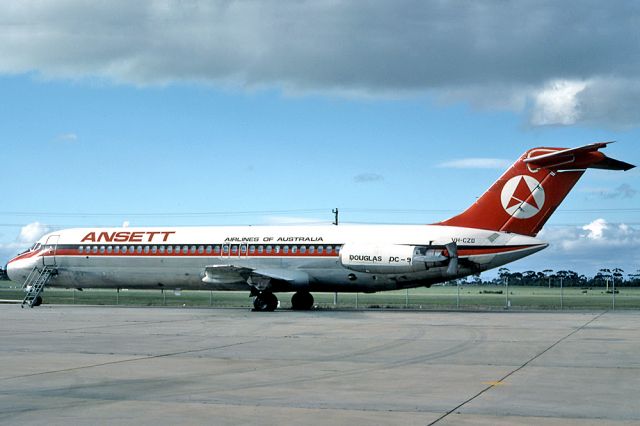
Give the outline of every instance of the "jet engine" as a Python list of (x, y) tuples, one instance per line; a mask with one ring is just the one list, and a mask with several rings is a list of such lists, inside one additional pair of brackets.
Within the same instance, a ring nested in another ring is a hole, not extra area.
[(391, 244), (387, 245), (367, 245), (345, 244), (340, 252), (340, 262), (345, 268), (360, 272), (385, 274), (406, 273), (421, 271), (434, 267), (447, 267), (447, 274), (454, 275), (458, 270), (457, 247), (455, 243), (450, 243), (443, 247), (435, 248), (431, 246), (419, 246)]

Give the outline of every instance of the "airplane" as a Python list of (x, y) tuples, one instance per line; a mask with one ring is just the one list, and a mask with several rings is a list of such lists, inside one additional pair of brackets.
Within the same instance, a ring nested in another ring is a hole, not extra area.
[(426, 225), (229, 226), (124, 228), (83, 228), (59, 230), (46, 234), (27, 251), (10, 260), (5, 268), (10, 279), (37, 287), (29, 306), (36, 306), (42, 302), (39, 292), (44, 286), (70, 288), (190, 289), (206, 290), (249, 290), (255, 311), (274, 311), (278, 306), (277, 292), (292, 292), (291, 305), (293, 310), (309, 310), (315, 304), (311, 292), (375, 292), (433, 285), (496, 268), (544, 249), (549, 245), (535, 237), (587, 168), (627, 171), (635, 166), (606, 156), (600, 150), (612, 142), (598, 142), (575, 148), (539, 147), (528, 150), (478, 199), (467, 210), (442, 222)]

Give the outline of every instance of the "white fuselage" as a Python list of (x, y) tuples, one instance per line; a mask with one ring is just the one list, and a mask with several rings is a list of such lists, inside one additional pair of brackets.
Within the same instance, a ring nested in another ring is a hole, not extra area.
[[(313, 291), (368, 292), (429, 285), (476, 273), (503, 265), (543, 249), (548, 245), (535, 238), (516, 234), (469, 228), (433, 225), (342, 225), (338, 226), (281, 226), (126, 228), (88, 228), (61, 230), (46, 235), (30, 250), (11, 260), (7, 267), (9, 278), (21, 283), (36, 265), (53, 265), (58, 273), (47, 285), (71, 288), (164, 288), (230, 290), (246, 290), (250, 286), (244, 279), (206, 279), (208, 272), (232, 268), (251, 270), (270, 278), (272, 291)], [(444, 247), (452, 242), (457, 244), (459, 264), (454, 273), (447, 272), (448, 254)], [(418, 261), (410, 254), (413, 249), (429, 256), (430, 261)]]

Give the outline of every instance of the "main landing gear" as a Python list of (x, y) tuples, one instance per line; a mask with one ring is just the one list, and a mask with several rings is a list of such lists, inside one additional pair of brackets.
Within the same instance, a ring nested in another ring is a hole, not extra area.
[[(273, 312), (278, 306), (278, 299), (273, 293), (266, 291), (262, 291), (254, 295), (253, 305), (255, 311), (264, 312)], [(314, 299), (312, 295), (308, 292), (299, 291), (294, 294), (291, 299), (292, 310), (309, 310), (313, 307)]]
[(270, 292), (263, 291), (255, 295), (253, 303), (255, 311), (266, 312), (272, 312), (277, 308), (278, 304), (278, 299), (274, 294)]
[(296, 293), (292, 296), (291, 300), (292, 310), (309, 310), (313, 307), (314, 299), (310, 293), (301, 291)]

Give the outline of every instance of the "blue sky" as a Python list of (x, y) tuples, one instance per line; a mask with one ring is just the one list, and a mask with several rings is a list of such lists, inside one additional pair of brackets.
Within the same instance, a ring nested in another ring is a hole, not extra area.
[[(444, 219), (469, 206), (523, 151), (535, 146), (577, 146), (600, 140), (618, 140), (604, 151), (609, 155), (638, 165), (640, 136), (638, 47), (624, 40), (638, 38), (637, 29), (622, 17), (639, 12), (634, 2), (622, 2), (603, 15), (594, 2), (595, 13), (569, 17), (552, 2), (519, 2), (504, 8), (497, 2), (484, 2), (484, 11), (474, 6), (453, 8), (405, 2), (415, 13), (386, 13), (393, 3), (372, 3), (358, 10), (348, 2), (195, 2), (159, 4), (118, 2), (90, 9), (73, 2), (46, 4), (28, 2), (0, 12), (0, 30), (13, 35), (0, 40), (0, 128), (2, 132), (2, 201), (0, 209), (0, 259), (2, 263), (46, 230), (73, 226), (258, 224), (332, 221), (331, 208), (339, 207), (342, 222), (429, 223)], [(571, 268), (590, 275), (602, 266), (621, 266), (629, 273), (640, 268), (640, 175), (637, 169), (628, 172), (588, 171), (541, 234), (553, 246), (512, 266), (513, 270)], [(505, 29), (486, 19), (504, 20), (509, 27), (509, 13), (519, 16), (524, 10), (540, 18), (526, 23), (527, 38), (503, 36)], [(549, 46), (548, 32), (569, 20), (578, 22), (558, 36), (564, 42)], [(466, 24), (483, 39), (468, 36), (445, 37)], [(580, 35), (595, 20), (603, 27), (600, 35)], [(610, 60), (606, 66), (593, 59), (601, 50)], [(623, 53), (611, 59), (613, 44)], [(312, 13), (318, 19), (301, 26)], [(519, 64), (534, 59), (526, 70)]]

